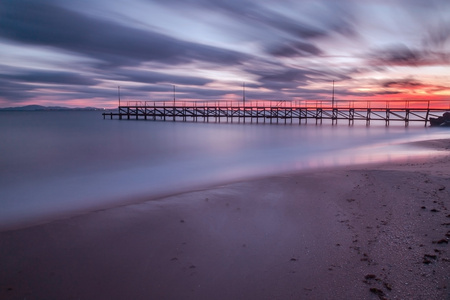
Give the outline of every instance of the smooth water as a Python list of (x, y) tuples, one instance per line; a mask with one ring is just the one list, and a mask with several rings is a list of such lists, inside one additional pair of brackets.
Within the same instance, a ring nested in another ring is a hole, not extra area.
[(54, 111), (36, 112), (0, 112), (0, 229), (70, 215), (75, 213), (119, 204), (142, 196), (146, 197), (171, 193), (248, 178), (316, 168), (410, 158), (420, 155), (436, 155), (428, 150), (401, 144), (406, 142), (448, 137), (448, 130), (427, 128), (422, 125), (406, 127), (399, 125), (386, 127), (382, 124), (367, 127), (363, 124), (348, 126), (344, 124), (298, 125), (187, 123), (177, 122), (118, 120), (104, 120), (99, 112)]

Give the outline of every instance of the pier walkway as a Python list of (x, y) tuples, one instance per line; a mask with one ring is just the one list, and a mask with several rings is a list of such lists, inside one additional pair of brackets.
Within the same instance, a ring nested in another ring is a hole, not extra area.
[(264, 123), (277, 124), (281, 123), (288, 124), (301, 124), (310, 122), (321, 123), (325, 120), (330, 120), (333, 124), (344, 121), (351, 125), (356, 121), (362, 121), (368, 125), (373, 121), (383, 121), (387, 126), (392, 122), (403, 122), (407, 127), (410, 122), (422, 122), (426, 127), (430, 117), (437, 117), (450, 110), (450, 101), (337, 101), (333, 103), (329, 101), (253, 101), (245, 103), (240, 102), (160, 102), (138, 101), (128, 101), (123, 105), (119, 106), (117, 112), (106, 112), (102, 114), (104, 118), (124, 120), (152, 120), (194, 122)]

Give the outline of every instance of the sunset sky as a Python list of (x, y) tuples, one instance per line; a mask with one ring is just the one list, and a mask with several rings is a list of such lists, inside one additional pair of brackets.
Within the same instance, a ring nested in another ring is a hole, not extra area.
[(68, 106), (90, 106), (111, 108), (117, 106), (117, 90), (120, 85), (122, 100), (156, 101), (173, 99), (173, 84), (178, 100), (242, 100), (242, 83), (246, 83), (246, 98), (256, 100), (327, 100), (331, 98), (332, 83), (334, 79), (337, 99), (450, 99), (450, 0), (263, 0), (60, 0), (1, 0), (0, 8), (0, 107), (20, 106), (31, 104)]

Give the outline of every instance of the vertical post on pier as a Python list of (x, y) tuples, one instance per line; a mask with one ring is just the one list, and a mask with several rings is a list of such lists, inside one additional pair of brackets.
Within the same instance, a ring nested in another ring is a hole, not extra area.
[(334, 112), (334, 105), (335, 107), (334, 101), (335, 103), (334, 94), (334, 82), (335, 82), (333, 79), (332, 94), (332, 109)]
[(173, 104), (175, 108), (175, 105), (176, 97), (175, 94), (176, 88), (174, 84), (173, 86)]
[(430, 100), (428, 100), (427, 110), (425, 118), (425, 127), (427, 126), (428, 118), (429, 118), (430, 106)]
[(118, 96), (119, 104), (118, 109), (119, 117), (120, 121), (122, 118), (121, 111), (120, 106), (121, 108), (120, 92), (120, 86), (118, 86)]
[(175, 116), (176, 114), (175, 111), (176, 113), (175, 104), (176, 99), (175, 94), (175, 85), (173, 85), (173, 121), (175, 121)]
[(332, 94), (332, 123), (333, 125), (336, 119), (336, 124), (337, 122), (337, 110), (335, 110), (335, 105), (334, 88), (335, 82), (333, 79)]
[(243, 104), (245, 107), (245, 82), (243, 82)]
[(118, 86), (118, 94), (119, 108), (121, 106), (120, 91), (120, 86)]
[(385, 107), (386, 113), (385, 122), (385, 126), (388, 126), (389, 125), (390, 117), (390, 112), (389, 103), (387, 100), (385, 103), (386, 109)]
[(409, 124), (410, 114), (410, 109), (408, 109), (410, 108), (406, 109), (405, 118), (405, 126), (406, 128)]

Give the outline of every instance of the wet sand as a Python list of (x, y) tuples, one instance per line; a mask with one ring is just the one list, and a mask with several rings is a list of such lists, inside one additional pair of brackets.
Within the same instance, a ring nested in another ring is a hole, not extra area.
[(423, 143), (446, 154), (434, 159), (313, 171), (235, 183), (100, 211), (23, 229), (0, 232), (0, 299), (375, 299), (450, 299), (450, 254), (448, 242), (450, 234), (450, 139)]

